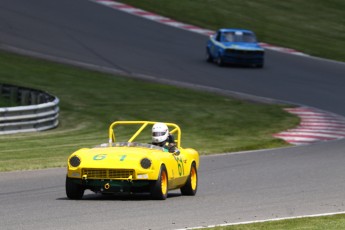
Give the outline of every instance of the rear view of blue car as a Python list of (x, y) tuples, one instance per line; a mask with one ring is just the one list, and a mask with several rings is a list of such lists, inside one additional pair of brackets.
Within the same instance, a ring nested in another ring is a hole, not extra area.
[(207, 59), (208, 62), (216, 62), (220, 66), (227, 64), (254, 66), (260, 68), (264, 67), (264, 50), (259, 44), (256, 38), (255, 33), (249, 30), (239, 29), (219, 29), (216, 34), (210, 36), (209, 40), (208, 40), (206, 49)]

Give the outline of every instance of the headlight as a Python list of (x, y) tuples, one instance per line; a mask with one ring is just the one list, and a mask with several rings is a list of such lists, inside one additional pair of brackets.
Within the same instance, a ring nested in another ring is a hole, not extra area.
[(145, 169), (146, 169), (150, 168), (152, 163), (151, 164), (151, 160), (147, 158), (143, 158), (140, 163), (141, 167)]
[(78, 167), (80, 165), (81, 161), (79, 157), (78, 156), (75, 156), (71, 157), (69, 161), (70, 165), (74, 167)]

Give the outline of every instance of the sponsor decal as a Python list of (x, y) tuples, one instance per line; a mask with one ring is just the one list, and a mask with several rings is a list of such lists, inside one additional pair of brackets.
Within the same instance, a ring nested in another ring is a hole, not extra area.
[(98, 154), (94, 156), (93, 159), (94, 160), (104, 160), (105, 159), (107, 155), (105, 154)]
[(120, 159), (120, 161), (124, 161), (127, 155), (122, 155)]
[(184, 174), (184, 166), (183, 161), (181, 156), (175, 156), (175, 160), (176, 160), (178, 166), (178, 170), (179, 176), (183, 176)]

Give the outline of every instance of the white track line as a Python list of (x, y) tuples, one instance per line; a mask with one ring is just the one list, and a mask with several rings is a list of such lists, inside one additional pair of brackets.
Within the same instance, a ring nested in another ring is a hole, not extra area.
[[(341, 116), (321, 111), (306, 107), (298, 107), (300, 108), (287, 109), (288, 112), (298, 115), (304, 121), (302, 126), (298, 127), (290, 132), (291, 136), (282, 138), (294, 145), (302, 145), (322, 141), (322, 138), (332, 139), (339, 139), (344, 138), (345, 128), (342, 124), (345, 124), (345, 118)], [(119, 10), (138, 16), (164, 24), (197, 33), (206, 35), (208, 36), (216, 32), (209, 30), (176, 21), (172, 19), (149, 12), (137, 8), (121, 3), (109, 0), (90, 0), (113, 8)], [(226, 226), (245, 224), (259, 223), (271, 221), (275, 221), (293, 219), (299, 218), (318, 217), (340, 214), (345, 214), (345, 212), (337, 212), (333, 213), (329, 213), (310, 215), (299, 216), (280, 218), (252, 221), (232, 223), (188, 228), (183, 229), (200, 229), (209, 227)], [(259, 43), (265, 48), (291, 54), (305, 56), (309, 56), (309, 55), (293, 49), (276, 46), (265, 43)], [(303, 135), (308, 135), (310, 136), (318, 134), (321, 138), (303, 137), (297, 137)], [(284, 131), (281, 135), (288, 133), (290, 131)], [(322, 133), (329, 133), (328, 136), (322, 135)], [(308, 128), (312, 132), (305, 133)], [(340, 134), (339, 136), (332, 134)], [(293, 137), (294, 133), (297, 136)], [(308, 119), (314, 119), (312, 120), (306, 120)], [(332, 132), (328, 131), (332, 129)], [(176, 230), (182, 230), (181, 228)]]
[(323, 217), (341, 214), (345, 214), (345, 212), (343, 211), (341, 212), (325, 213), (319, 214), (305, 215), (290, 217), (277, 218), (269, 219), (262, 220), (252, 221), (239, 222), (222, 224), (217, 225), (213, 225), (194, 227), (178, 229), (174, 229), (177, 230), (186, 230), (201, 229), (208, 228), (221, 227), (238, 225), (249, 224), (261, 223), (274, 221), (278, 221), (294, 219), (308, 218), (319, 217)]

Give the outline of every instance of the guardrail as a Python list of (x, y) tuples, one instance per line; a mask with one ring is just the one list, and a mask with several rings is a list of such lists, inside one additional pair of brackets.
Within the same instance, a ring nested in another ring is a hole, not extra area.
[(8, 98), (11, 102), (21, 105), (12, 107), (0, 108), (0, 135), (5, 134), (40, 131), (51, 129), (57, 127), (59, 123), (58, 119), (59, 113), (59, 99), (43, 91), (6, 84), (0, 84), (0, 97)]

